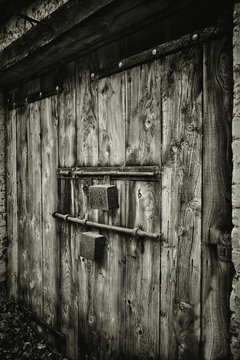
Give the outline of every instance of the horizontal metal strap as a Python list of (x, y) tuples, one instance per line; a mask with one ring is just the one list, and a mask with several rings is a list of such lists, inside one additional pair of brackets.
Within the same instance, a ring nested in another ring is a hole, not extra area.
[(222, 26), (214, 26), (201, 29), (190, 34), (185, 35), (180, 38), (169, 41), (170, 42), (163, 43), (155, 47), (124, 59), (120, 59), (119, 61), (112, 64), (107, 67), (98, 69), (92, 69), (91, 76), (91, 81), (95, 81), (97, 80), (131, 68), (154, 60), (160, 57), (165, 56), (170, 54), (184, 49), (185, 48), (197, 45), (222, 34), (229, 29), (224, 25)]
[(137, 228), (131, 229), (133, 228), (128, 228), (104, 224), (90, 221), (85, 219), (79, 219), (81, 218), (71, 216), (67, 214), (63, 214), (56, 212), (52, 214), (54, 218), (58, 218), (64, 220), (82, 225), (84, 225), (98, 228), (108, 230), (114, 231), (140, 237), (147, 237), (155, 239), (160, 239), (161, 235), (160, 233), (152, 233), (141, 230)]

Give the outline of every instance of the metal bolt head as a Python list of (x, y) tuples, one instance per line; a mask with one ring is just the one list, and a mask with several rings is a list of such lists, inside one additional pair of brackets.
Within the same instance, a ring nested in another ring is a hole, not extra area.
[(91, 79), (94, 79), (95, 75), (94, 73), (91, 73)]
[(194, 41), (198, 40), (198, 36), (199, 38), (198, 34), (193, 34), (192, 37), (193, 42)]
[(121, 60), (118, 65), (120, 69), (123, 65), (123, 62)]
[(157, 54), (157, 50), (155, 49), (152, 50), (152, 55), (156, 55)]

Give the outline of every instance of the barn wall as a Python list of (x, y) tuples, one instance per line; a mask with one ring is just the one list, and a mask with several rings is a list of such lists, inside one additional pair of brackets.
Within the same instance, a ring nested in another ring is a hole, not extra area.
[[(161, 58), (155, 61), (91, 82), (91, 73), (96, 67), (96, 53), (64, 65), (60, 72), (64, 91), (51, 97), (18, 107), (10, 112), (8, 122), (8, 235), (13, 245), (11, 252), (11, 293), (23, 304), (46, 322), (66, 335), (66, 353), (69, 358), (76, 359), (78, 351), (83, 356), (90, 354), (89, 358), (144, 358), (150, 353), (152, 359), (162, 358), (167, 360), (216, 359), (219, 354), (226, 358), (229, 354), (229, 295), (231, 287), (231, 264), (228, 254), (231, 225), (230, 197), (231, 175), (231, 107), (232, 94), (231, 37), (224, 36)], [(56, 168), (78, 166), (123, 166), (162, 165), (162, 182), (117, 181), (121, 207), (108, 215), (89, 209), (84, 189), (89, 179), (56, 179)], [(163, 233), (162, 244), (149, 240), (137, 241), (106, 231), (107, 245), (102, 263), (93, 263), (81, 257), (82, 230), (73, 225), (53, 219), (51, 214), (56, 210), (81, 216), (88, 213), (91, 220), (134, 228), (139, 225), (144, 229)], [(28, 95), (33, 91), (40, 91), (52, 81), (61, 80), (51, 72), (50, 76), (35, 79), (15, 90)]]
[(5, 195), (6, 197), (5, 188), (5, 134), (6, 136), (5, 127), (5, 117), (4, 106), (3, 95), (0, 90), (0, 286), (5, 283), (6, 277), (6, 259), (7, 251), (6, 228), (6, 206)]
[(232, 259), (235, 270), (235, 276), (233, 282), (233, 288), (231, 296), (231, 303), (232, 317), (231, 322), (232, 340), (231, 347), (234, 360), (240, 360), (240, 3), (236, 3), (234, 11), (234, 20), (233, 43), (233, 64), (234, 86), (233, 120), (232, 129), (232, 133), (233, 139), (232, 143), (233, 155), (233, 183), (232, 187), (233, 223), (234, 227), (232, 231)]

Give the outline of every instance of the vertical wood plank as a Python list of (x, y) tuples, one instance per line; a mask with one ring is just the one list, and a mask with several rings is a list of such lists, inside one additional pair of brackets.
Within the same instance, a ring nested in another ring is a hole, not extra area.
[(23, 120), (27, 122), (27, 136), (28, 148), (27, 167), (28, 169), (25, 175), (27, 181), (26, 194), (27, 194), (26, 199), (26, 219), (28, 232), (25, 239), (25, 245), (28, 249), (29, 258), (26, 260), (29, 262), (28, 269), (29, 283), (25, 285), (29, 288), (30, 294), (31, 308), (38, 316), (42, 316), (42, 293), (43, 295), (42, 281), (42, 202), (41, 155), (41, 143), (40, 108), (40, 102), (36, 102), (28, 105), (29, 109), (29, 117)]
[[(66, 356), (73, 359), (77, 358), (78, 346), (78, 302), (76, 289), (77, 287), (77, 267), (75, 259), (75, 255), (76, 251), (75, 247), (73, 225), (65, 223), (60, 225), (60, 255), (61, 261), (60, 265), (61, 299), (61, 327), (62, 331), (66, 336)], [(58, 100), (59, 118), (58, 129), (59, 167), (71, 167), (76, 165), (76, 75), (76, 65), (74, 61), (66, 65), (63, 77), (63, 91), (59, 96)], [(74, 188), (73, 180), (59, 180), (59, 190), (58, 195), (61, 209), (63, 213), (74, 214), (74, 200), (73, 196)]]
[(76, 161), (76, 107), (75, 100), (76, 81), (75, 74), (76, 64), (74, 60), (70, 63), (66, 64), (63, 70), (63, 91), (58, 97), (59, 124), (59, 130), (58, 134), (59, 138), (59, 167), (71, 167), (75, 165)]
[[(124, 352), (125, 342), (124, 344), (125, 329), (124, 325), (125, 309), (124, 280), (125, 263), (124, 248), (125, 237), (110, 231), (101, 231), (106, 239), (106, 247), (104, 257), (102, 263), (95, 263), (95, 275), (94, 292), (96, 295), (93, 300), (93, 307), (95, 318), (95, 325), (97, 332), (95, 339), (97, 346), (95, 349), (94, 356), (104, 359), (120, 358)], [(99, 162), (101, 166), (117, 165), (120, 166), (125, 163), (125, 89), (125, 73), (121, 73), (99, 81), (98, 84), (98, 105), (99, 127)], [(121, 226), (125, 225), (125, 181), (110, 182), (118, 187), (119, 207), (108, 212), (99, 211), (99, 222)], [(102, 182), (110, 181), (106, 179)]]
[(29, 282), (30, 284), (29, 275), (30, 274), (29, 267), (29, 254), (28, 231), (29, 225), (27, 219), (27, 187), (28, 171), (27, 160), (28, 156), (27, 133), (27, 125), (29, 117), (29, 107), (16, 109), (17, 113), (17, 198), (18, 220), (18, 226), (17, 230), (18, 236), (18, 245), (19, 249), (18, 254), (18, 271), (19, 275), (18, 280), (18, 289), (19, 301), (24, 303), (26, 307), (30, 305)]
[[(126, 238), (127, 247), (126, 256), (126, 280), (125, 284), (126, 298), (126, 354), (129, 359), (139, 358), (148, 359), (146, 358), (157, 359), (159, 355), (159, 340), (160, 284), (160, 241), (156, 241), (146, 238), (142, 239)], [(154, 62), (127, 71), (127, 111), (126, 134), (126, 161), (128, 165), (144, 165), (160, 164), (161, 118), (161, 82), (159, 62)], [(154, 183), (137, 181), (128, 181), (126, 191), (126, 212), (127, 226), (131, 228), (139, 227), (147, 231), (160, 232), (160, 211), (159, 207), (160, 197), (160, 186), (158, 182)]]
[[(98, 166), (98, 161), (98, 94), (97, 83), (91, 81), (89, 65), (94, 60), (89, 57), (77, 61), (76, 67), (76, 95), (77, 117), (77, 166)], [(78, 265), (78, 284), (79, 288), (78, 292), (79, 304), (79, 353), (82, 358), (94, 356), (96, 352), (96, 338), (97, 334), (95, 313), (93, 304), (96, 294), (94, 293), (95, 275), (95, 262), (89, 261), (80, 256), (81, 252), (81, 232), (89, 230), (75, 225), (74, 232), (75, 240), (79, 250), (76, 253)], [(75, 215), (83, 217), (85, 216), (94, 221), (98, 221), (98, 211), (89, 209), (89, 201), (86, 190), (93, 182), (89, 179), (78, 179), (74, 184), (74, 197)]]
[(89, 67), (89, 63), (93, 61), (88, 57), (77, 61), (76, 66), (76, 84), (77, 94), (76, 98), (77, 114), (77, 166), (98, 166), (98, 122), (97, 113), (98, 115), (97, 106), (97, 83), (93, 82), (91, 84), (91, 77)]
[(18, 249), (17, 226), (17, 163), (16, 124), (17, 119), (16, 116), (16, 110), (12, 110), (8, 115), (7, 124), (7, 234), (9, 243), (8, 258), (8, 265), (9, 293), (9, 297), (12, 298), (13, 297), (16, 301), (18, 294), (18, 288), (17, 284), (18, 274)]
[(53, 212), (57, 210), (57, 184), (56, 169), (58, 166), (58, 119), (57, 96), (52, 96), (54, 97), (45, 99), (40, 102), (41, 130), (42, 141), (41, 148), (42, 170), (41, 168), (42, 186), (42, 226), (43, 248), (43, 318), (48, 324), (54, 327), (58, 327), (59, 298), (59, 244), (56, 235), (56, 221), (52, 216)]
[[(156, 240), (145, 238), (138, 239), (130, 237), (126, 239), (127, 243), (126, 274), (126, 343), (126, 354), (127, 358), (132, 359), (138, 358), (145, 359), (158, 359), (159, 355), (159, 323), (160, 301), (160, 240)], [(137, 181), (127, 181), (126, 200), (126, 211), (127, 227), (134, 228), (140, 228), (150, 232), (160, 232), (159, 209), (160, 187), (158, 182), (154, 183)]]
[(127, 165), (159, 165), (161, 135), (160, 118), (160, 96), (159, 92), (160, 84), (160, 78), (158, 75), (158, 62), (154, 62), (131, 69), (127, 73), (127, 90), (128, 112), (126, 127), (126, 161)]
[(206, 360), (220, 358), (229, 358), (229, 317), (229, 299), (231, 288), (231, 251), (230, 236), (232, 224), (231, 219), (231, 125), (232, 103), (232, 73), (231, 42), (230, 38), (224, 37), (221, 39), (212, 41), (204, 45), (204, 114), (203, 136), (204, 141), (203, 158), (203, 228), (202, 269), (202, 355)]
[(112, 165), (110, 166), (119, 165), (125, 165), (125, 97), (125, 72), (106, 78), (103, 79), (98, 82), (99, 110), (99, 165), (103, 166)]
[(179, 358), (188, 360), (198, 359), (199, 355), (200, 331), (200, 284), (201, 262), (201, 202), (202, 168), (201, 152), (202, 148), (201, 140), (202, 126), (202, 53), (200, 48), (193, 48), (163, 58), (162, 69), (163, 75), (162, 90), (162, 119), (163, 123), (162, 160), (162, 227), (163, 239), (161, 257), (161, 343), (160, 355), (162, 359), (174, 359)]

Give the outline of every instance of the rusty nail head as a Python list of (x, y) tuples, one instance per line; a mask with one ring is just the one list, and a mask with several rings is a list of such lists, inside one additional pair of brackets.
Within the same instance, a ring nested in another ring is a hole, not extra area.
[(123, 65), (123, 62), (121, 60), (118, 65), (120, 69)]
[(193, 42), (194, 41), (198, 40), (198, 34), (193, 34), (192, 37)]
[(152, 55), (156, 55), (157, 54), (157, 50), (155, 49), (152, 50)]

